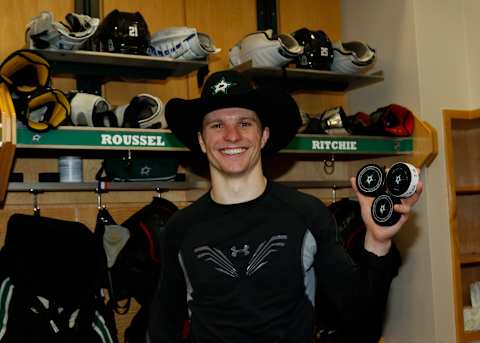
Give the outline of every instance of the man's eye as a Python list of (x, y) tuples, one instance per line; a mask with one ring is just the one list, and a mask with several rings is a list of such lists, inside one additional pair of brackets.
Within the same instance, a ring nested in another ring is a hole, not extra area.
[(220, 123), (212, 123), (210, 126), (211, 128), (216, 129), (221, 128), (222, 126), (222, 124)]
[(242, 121), (240, 125), (242, 126), (240, 127), (248, 127), (252, 125), (252, 123), (248, 121)]

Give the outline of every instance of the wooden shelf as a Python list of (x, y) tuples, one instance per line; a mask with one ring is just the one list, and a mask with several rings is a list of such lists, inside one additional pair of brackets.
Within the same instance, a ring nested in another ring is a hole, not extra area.
[(103, 82), (119, 80), (123, 81), (128, 80), (163, 80), (169, 77), (182, 76), (199, 69), (208, 66), (207, 61), (193, 61), (173, 60), (168, 58), (103, 52), (88, 51), (50, 50), (34, 50), (43, 56), (50, 64), (53, 76), (76, 77), (92, 77), (98, 81)]
[(462, 343), (473, 342), (471, 341), (476, 341), (480, 340), (480, 331), (465, 331), (463, 338)]
[(371, 85), (376, 83), (383, 82), (384, 78), (382, 71), (370, 74), (345, 74), (329, 71), (294, 68), (258, 67), (252, 67), (251, 61), (237, 66), (233, 68), (247, 75), (258, 84), (271, 84), (280, 85), (288, 91), (292, 91), (300, 89), (309, 89), (344, 92)]
[(456, 194), (459, 195), (479, 194), (480, 194), (480, 185), (462, 185), (456, 187)]
[(460, 257), (460, 261), (461, 265), (478, 264), (480, 264), (480, 253), (473, 253), (469, 254), (462, 254)]

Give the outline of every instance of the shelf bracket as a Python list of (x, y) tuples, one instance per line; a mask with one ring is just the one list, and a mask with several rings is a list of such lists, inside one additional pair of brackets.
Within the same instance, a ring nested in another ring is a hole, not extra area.
[[(82, 76), (76, 78), (76, 88), (80, 91), (86, 93), (92, 94), (101, 95), (102, 91), (102, 82), (98, 79), (90, 76), (86, 77)], [(100, 18), (100, 4), (99, 0), (75, 0), (75, 5), (74, 7), (75, 13), (87, 15), (94, 18)]]
[(257, 16), (257, 29), (262, 31), (264, 30), (271, 29), (275, 35), (277, 32), (277, 15), (276, 0), (256, 0)]

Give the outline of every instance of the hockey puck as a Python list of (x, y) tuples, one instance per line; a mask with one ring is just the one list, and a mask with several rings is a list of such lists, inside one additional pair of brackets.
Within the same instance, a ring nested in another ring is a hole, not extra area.
[(409, 197), (415, 193), (419, 178), (417, 170), (414, 166), (408, 163), (399, 162), (393, 165), (388, 171), (386, 175), (386, 186), (390, 194), (396, 197), (400, 197), (404, 198)]
[(393, 208), (395, 204), (400, 204), (401, 202), (399, 198), (392, 197), (387, 194), (382, 194), (375, 198), (372, 204), (371, 208), (371, 212), (373, 220), (379, 225), (384, 226), (391, 226), (398, 222), (402, 214), (395, 212)]
[(384, 192), (385, 188), (385, 172), (383, 168), (375, 164), (368, 164), (361, 168), (357, 174), (356, 183), (358, 191), (364, 195), (369, 196), (376, 196)]

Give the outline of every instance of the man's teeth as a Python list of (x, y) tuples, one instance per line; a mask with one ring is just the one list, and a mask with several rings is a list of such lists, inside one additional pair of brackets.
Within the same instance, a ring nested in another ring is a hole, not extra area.
[(229, 155), (233, 155), (242, 153), (245, 149), (243, 148), (232, 148), (230, 149), (226, 149), (222, 150), (223, 153)]

